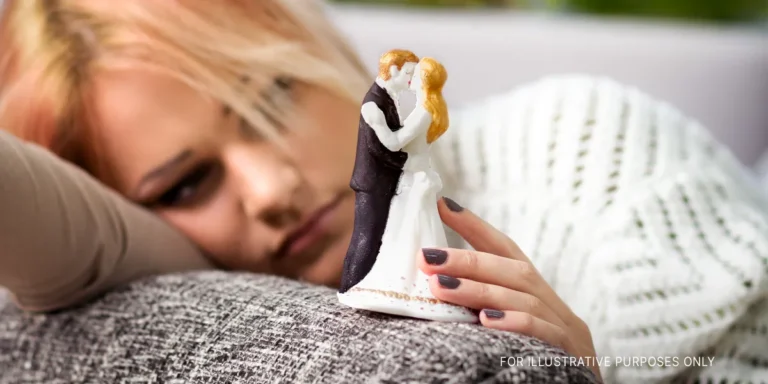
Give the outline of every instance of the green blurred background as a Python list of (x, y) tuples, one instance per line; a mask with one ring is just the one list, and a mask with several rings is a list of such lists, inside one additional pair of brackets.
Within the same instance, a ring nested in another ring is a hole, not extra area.
[(340, 3), (349, 3), (447, 8), (452, 7), (501, 7), (603, 15), (667, 19), (714, 23), (765, 23), (768, 18), (768, 0), (334, 0)]

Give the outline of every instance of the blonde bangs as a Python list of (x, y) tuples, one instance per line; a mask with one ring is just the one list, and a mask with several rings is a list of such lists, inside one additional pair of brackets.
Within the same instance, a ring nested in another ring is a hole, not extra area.
[(278, 109), (263, 99), (262, 92), (281, 77), (320, 87), (355, 104), (359, 102), (367, 86), (367, 75), (362, 64), (352, 55), (346, 42), (339, 36), (314, 2), (303, 1), (251, 0), (247, 1), (225, 0), (227, 7), (213, 1), (185, 0), (174, 1), (136, 0), (122, 3), (119, 7), (98, 6), (100, 18), (111, 32), (102, 36), (101, 46), (103, 53), (94, 64), (99, 68), (134, 68), (138, 66), (166, 73), (179, 79), (229, 106), (267, 138), (278, 139), (278, 127), (285, 118)]
[[(3, 15), (12, 22), (5, 24), (2, 44), (11, 48), (3, 51), (3, 70), (21, 69), (15, 77), (7, 72), (1, 76), (4, 96), (18, 84), (31, 84), (38, 80), (42, 86), (56, 89), (39, 89), (59, 117), (67, 114), (70, 102), (94, 71), (139, 68), (161, 72), (177, 78), (210, 97), (221, 102), (243, 118), (265, 138), (279, 139), (277, 126), (285, 119), (280, 110), (264, 100), (262, 93), (279, 78), (286, 78), (322, 88), (357, 105), (368, 86), (368, 75), (347, 44), (326, 18), (320, 4), (312, 0), (141, 0), (119, 1), (91, 0), (22, 0), (9, 3)], [(35, 81), (24, 80), (35, 72)], [(27, 71), (33, 67), (39, 67), (38, 72)], [(72, 131), (75, 127), (59, 127)]]

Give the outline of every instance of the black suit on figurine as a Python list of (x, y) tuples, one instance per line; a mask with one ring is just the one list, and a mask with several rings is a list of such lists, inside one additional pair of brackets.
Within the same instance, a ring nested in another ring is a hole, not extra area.
[[(356, 194), (355, 209), (354, 230), (345, 260), (339, 292), (344, 293), (362, 280), (372, 269), (382, 243), (382, 239), (388, 219), (391, 201), (395, 194), (408, 154), (402, 151), (392, 152), (381, 143), (373, 129), (367, 124), (361, 114), (359, 127), (356, 160), (350, 185)], [(393, 132), (402, 128), (396, 105), (386, 90), (374, 82), (364, 99), (362, 105), (372, 101), (383, 112), (387, 125)]]

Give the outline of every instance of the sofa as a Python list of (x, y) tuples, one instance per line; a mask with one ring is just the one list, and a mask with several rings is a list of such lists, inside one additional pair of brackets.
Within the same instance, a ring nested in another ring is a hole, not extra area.
[(561, 361), (568, 356), (563, 351), (531, 338), (470, 324), (443, 323), (395, 317), (350, 309), (338, 303), (334, 290), (272, 276), (218, 272), (199, 272), (148, 278), (107, 294), (91, 303), (64, 312), (48, 314), (26, 314), (16, 308), (0, 294), (0, 384), (44, 383), (460, 383), (596, 383), (594, 375), (583, 365), (556, 366), (545, 361)]

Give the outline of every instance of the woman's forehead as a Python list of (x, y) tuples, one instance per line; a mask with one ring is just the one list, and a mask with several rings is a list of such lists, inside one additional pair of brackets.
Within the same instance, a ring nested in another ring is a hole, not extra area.
[(108, 161), (116, 171), (123, 184), (132, 182), (143, 173), (181, 151), (216, 138), (216, 128), (221, 126), (223, 117), (219, 103), (169, 75), (143, 70), (102, 71), (94, 77), (94, 106), (98, 122), (96, 136), (105, 150)]
[(203, 112), (207, 109), (215, 109), (217, 103), (209, 97), (172, 76), (154, 71), (141, 69), (127, 69), (123, 70), (103, 70), (96, 74), (93, 83), (97, 106), (100, 112), (107, 116), (124, 117), (123, 115), (135, 116), (137, 114), (164, 112), (168, 113), (181, 112), (188, 114), (196, 112)]

